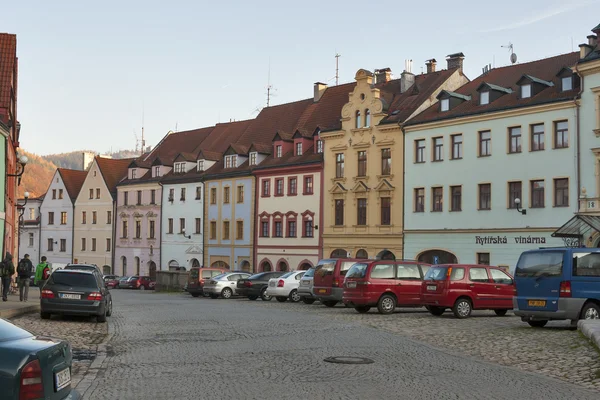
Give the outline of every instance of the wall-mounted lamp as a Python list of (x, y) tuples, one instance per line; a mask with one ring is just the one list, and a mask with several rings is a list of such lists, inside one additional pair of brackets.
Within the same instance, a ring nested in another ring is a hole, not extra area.
[(58, 245), (58, 242), (57, 241), (53, 241), (53, 244)]
[(182, 229), (181, 234), (185, 237), (183, 238), (190, 239), (191, 239), (191, 235), (186, 235), (185, 233), (185, 229)]
[(22, 225), (23, 222), (23, 216), (25, 212), (25, 207), (28, 201), (29, 196), (30, 196), (29, 192), (24, 192), (24, 197), (25, 201), (24, 202), (21, 206), (22, 207), (19, 211), (19, 220)]
[(374, 144), (375, 143), (375, 139), (376, 139), (374, 135), (372, 135), (372, 143)]
[(517, 211), (521, 213), (522, 215), (526, 215), (527, 211), (525, 209), (521, 209), (520, 206), (521, 200), (518, 198), (517, 197), (514, 201), (514, 202), (516, 206)]
[(348, 141), (350, 148), (352, 145), (352, 140), (350, 137)]
[(21, 177), (25, 171), (25, 167), (28, 161), (28, 158), (24, 155), (17, 155), (17, 171), (19, 171), (15, 174), (7, 174), (7, 176), (12, 177), (18, 177), (18, 184), (19, 186), (21, 181)]

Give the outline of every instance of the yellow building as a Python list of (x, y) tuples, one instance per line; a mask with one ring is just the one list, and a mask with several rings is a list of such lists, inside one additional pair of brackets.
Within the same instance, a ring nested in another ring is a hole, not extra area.
[(462, 52), (448, 57), (448, 70), (435, 71), (435, 60), (428, 60), (426, 74), (412, 75), (409, 62), (400, 79), (392, 80), (390, 68), (376, 70), (375, 74), (361, 68), (355, 75), (356, 86), (342, 110), (340, 130), (321, 132), (321, 138), (324, 142), (323, 220), (323, 257), (354, 257), (361, 258), (392, 257), (401, 258), (403, 254), (403, 144), (402, 123), (436, 102), (436, 96), (442, 90), (454, 90), (468, 81), (462, 73)]

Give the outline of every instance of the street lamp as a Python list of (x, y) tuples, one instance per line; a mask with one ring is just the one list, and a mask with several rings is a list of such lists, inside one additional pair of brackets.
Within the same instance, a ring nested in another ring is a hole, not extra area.
[(191, 239), (191, 235), (186, 235), (185, 233), (185, 229), (186, 228), (182, 229), (181, 234), (185, 237), (183, 238), (190, 239)]
[(28, 201), (29, 196), (30, 196), (29, 192), (24, 192), (24, 198), (25, 200), (21, 207), (23, 207), (22, 208), (19, 213), (19, 219), (22, 223), (24, 213), (25, 211), (25, 207)]
[[(19, 178), (18, 183), (20, 186), (20, 178), (23, 174), (25, 170), (25, 167), (28, 161), (28, 158), (24, 155), (20, 154), (22, 155), (17, 155), (17, 169), (19, 172), (15, 174), (7, 174), (7, 176), (12, 177), (17, 177)], [(20, 167), (20, 171), (19, 171), (19, 167)]]
[(516, 206), (517, 211), (523, 215), (526, 215), (527, 211), (525, 209), (521, 209), (520, 206), (521, 200), (518, 198), (517, 197), (514, 201), (514, 202)]

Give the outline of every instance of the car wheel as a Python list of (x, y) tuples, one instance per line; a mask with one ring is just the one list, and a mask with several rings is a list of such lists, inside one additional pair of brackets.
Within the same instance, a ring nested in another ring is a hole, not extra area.
[(282, 303), (287, 301), (287, 297), (279, 296), (277, 296), (276, 299), (278, 302), (282, 302)]
[(290, 301), (295, 303), (300, 301), (300, 297), (297, 290), (295, 289), (293, 290), (292, 290), (289, 296), (289, 299)]
[(600, 319), (600, 306), (594, 303), (589, 303), (584, 306), (584, 307), (581, 313), (581, 319)]
[(332, 301), (324, 301), (321, 303), (327, 307), (335, 307), (335, 305), (339, 302), (335, 301), (331, 300)]
[(145, 286), (141, 285), (140, 284), (139, 290), (143, 291), (144, 289), (145, 291)]
[(271, 301), (272, 297), (267, 294), (266, 292), (267, 288), (263, 288), (261, 292), (260, 296), (263, 301)]
[(233, 293), (231, 289), (229, 288), (224, 288), (221, 293), (221, 295), (224, 299), (228, 299), (232, 297)]
[(466, 298), (459, 298), (455, 303), (452, 309), (454, 314), (456, 318), (462, 319), (467, 318), (471, 315), (472, 309), (472, 305), (470, 300)]
[(428, 306), (427, 308), (430, 313), (435, 316), (441, 316), (445, 311), (445, 309), (441, 307), (433, 306)]
[(506, 315), (508, 310), (504, 309), (498, 309), (493, 311), (495, 312), (497, 316), (504, 316)]
[(112, 298), (109, 302), (108, 306), (108, 310), (107, 311), (106, 316), (111, 316), (112, 314), (113, 305), (112, 302)]
[(316, 300), (312, 298), (303, 297), (302, 300), (304, 303), (309, 305), (314, 303)]
[(369, 306), (356, 306), (355, 309), (358, 313), (366, 313), (372, 308)]
[(252, 301), (257, 300), (258, 296), (248, 296), (248, 299)]
[(49, 319), (51, 318), (51, 314), (49, 313), (41, 312), (40, 315), (41, 319)]
[(199, 297), (199, 294), (197, 293), (191, 293), (192, 297), (196, 297), (195, 298)]
[(97, 322), (101, 323), (105, 323), (107, 320), (107, 318), (106, 313), (102, 315), (98, 315), (97, 318)]
[(396, 307), (396, 300), (392, 295), (386, 294), (381, 297), (378, 302), (377, 306), (379, 313), (384, 314), (390, 314), (394, 312)]
[(534, 328), (542, 328), (546, 325), (548, 321), (546, 320), (539, 320), (535, 321), (527, 321), (530, 326)]

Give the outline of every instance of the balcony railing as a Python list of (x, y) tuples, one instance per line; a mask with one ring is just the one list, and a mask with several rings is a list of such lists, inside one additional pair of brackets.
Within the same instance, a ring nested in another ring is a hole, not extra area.
[(579, 200), (579, 212), (584, 213), (589, 213), (596, 212), (600, 213), (600, 198), (598, 197), (581, 197)]

